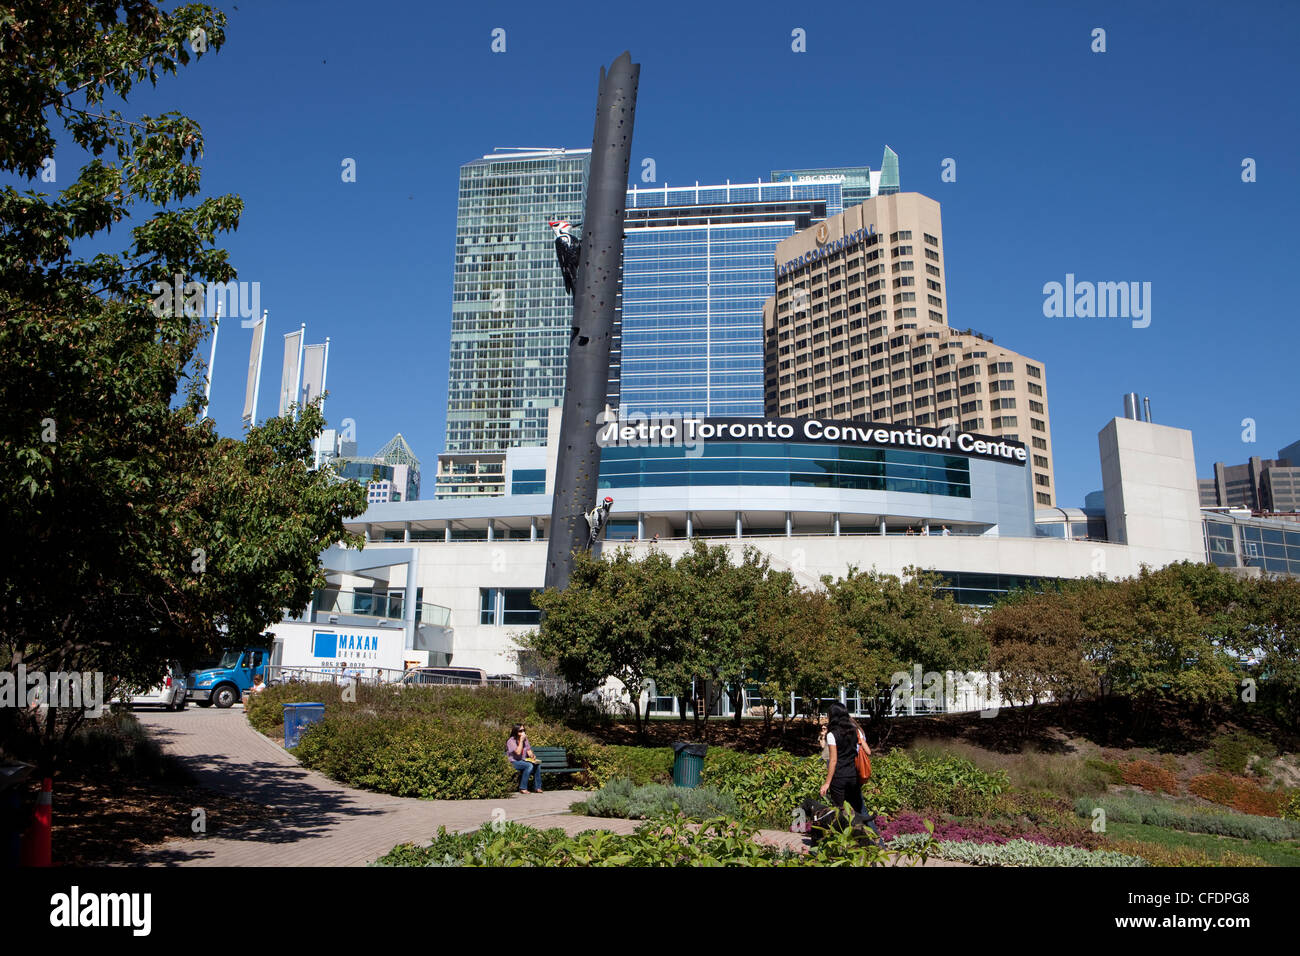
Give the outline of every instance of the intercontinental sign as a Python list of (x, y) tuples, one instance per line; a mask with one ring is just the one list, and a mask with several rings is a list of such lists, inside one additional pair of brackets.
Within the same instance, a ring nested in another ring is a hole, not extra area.
[[(788, 272), (813, 262), (858, 243), (875, 234), (874, 223), (864, 228), (861, 228), (829, 243), (820, 244), (815, 248), (806, 253), (778, 265), (777, 270), (778, 276), (783, 276)], [(821, 233), (817, 238), (822, 242)], [(826, 229), (823, 223), (822, 230)]]
[(789, 442), (921, 450), (939, 453), (950, 452), (1001, 462), (1025, 464), (1028, 456), (1024, 443), (983, 436), (953, 428), (937, 429), (915, 426), (877, 426), (866, 423), (829, 421), (813, 418), (692, 418), (665, 415), (631, 416), (623, 420), (603, 416), (598, 426), (597, 442), (602, 447), (698, 447), (700, 443), (710, 441)]

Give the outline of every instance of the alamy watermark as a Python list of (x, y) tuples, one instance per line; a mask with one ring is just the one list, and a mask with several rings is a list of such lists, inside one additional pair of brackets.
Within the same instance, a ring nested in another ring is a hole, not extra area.
[(54, 707), (60, 709), (82, 709), (87, 717), (96, 718), (102, 715), (104, 710), (104, 676), (102, 672), (58, 671), (54, 672), (38, 671), (29, 672), (25, 666), (20, 664), (15, 671), (0, 671), (0, 707)]
[(914, 664), (911, 671), (898, 671), (891, 675), (891, 708), (895, 714), (902, 713), (966, 712), (978, 710), (981, 717), (995, 717), (1000, 709), (1000, 697), (998, 693), (996, 677), (986, 672), (924, 671), (920, 664)]
[(1043, 316), (1050, 318), (1129, 318), (1133, 328), (1147, 328), (1151, 321), (1151, 282), (1076, 282), (1074, 274), (1067, 273), (1064, 284), (1054, 281), (1047, 282), (1042, 289), (1044, 295)]
[(251, 327), (262, 314), (260, 299), (260, 282), (215, 282), (205, 283), (197, 281), (184, 282), (184, 276), (176, 273), (171, 284), (157, 280), (149, 287), (153, 298), (150, 308), (156, 318), (165, 318), (180, 312), (190, 317), (212, 317), (218, 314), (227, 317), (240, 317), (242, 326)]
[(633, 413), (620, 419), (616, 412), (602, 412), (597, 417), (597, 442), (600, 447), (630, 447), (635, 448), (658, 447), (684, 448), (685, 457), (702, 457), (705, 438), (717, 437), (705, 432), (708, 427), (702, 419), (675, 412)]

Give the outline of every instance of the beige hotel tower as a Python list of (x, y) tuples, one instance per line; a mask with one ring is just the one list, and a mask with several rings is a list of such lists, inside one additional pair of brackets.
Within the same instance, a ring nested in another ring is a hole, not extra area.
[(1029, 452), (1037, 506), (1056, 504), (1044, 364), (996, 344), (975, 332), (949, 329), (939, 202), (916, 193), (897, 193), (871, 199), (779, 243), (776, 255), (776, 294), (764, 304), (766, 414), (777, 417), (815, 417), (943, 428), (951, 423), (966, 431), (1024, 442)]

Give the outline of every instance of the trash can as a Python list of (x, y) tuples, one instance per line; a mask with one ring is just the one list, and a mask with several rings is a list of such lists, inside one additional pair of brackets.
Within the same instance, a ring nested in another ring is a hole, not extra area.
[(323, 719), (325, 704), (317, 702), (305, 702), (303, 703), (287, 703), (283, 705), (284, 711), (284, 733), (286, 750), (298, 746), (300, 738), (306, 727)]
[(707, 745), (677, 742), (673, 744), (674, 753), (673, 776), (674, 785), (687, 788), (695, 788), (699, 786), (704, 757), (707, 751)]

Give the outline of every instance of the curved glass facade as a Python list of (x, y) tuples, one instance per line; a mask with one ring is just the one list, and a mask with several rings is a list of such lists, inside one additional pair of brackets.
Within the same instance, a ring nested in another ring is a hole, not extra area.
[(843, 445), (767, 442), (709, 442), (689, 453), (684, 447), (604, 448), (602, 454), (598, 485), (600, 489), (652, 487), (727, 486), (782, 486), (913, 493), (971, 498), (970, 462), (963, 456)]

